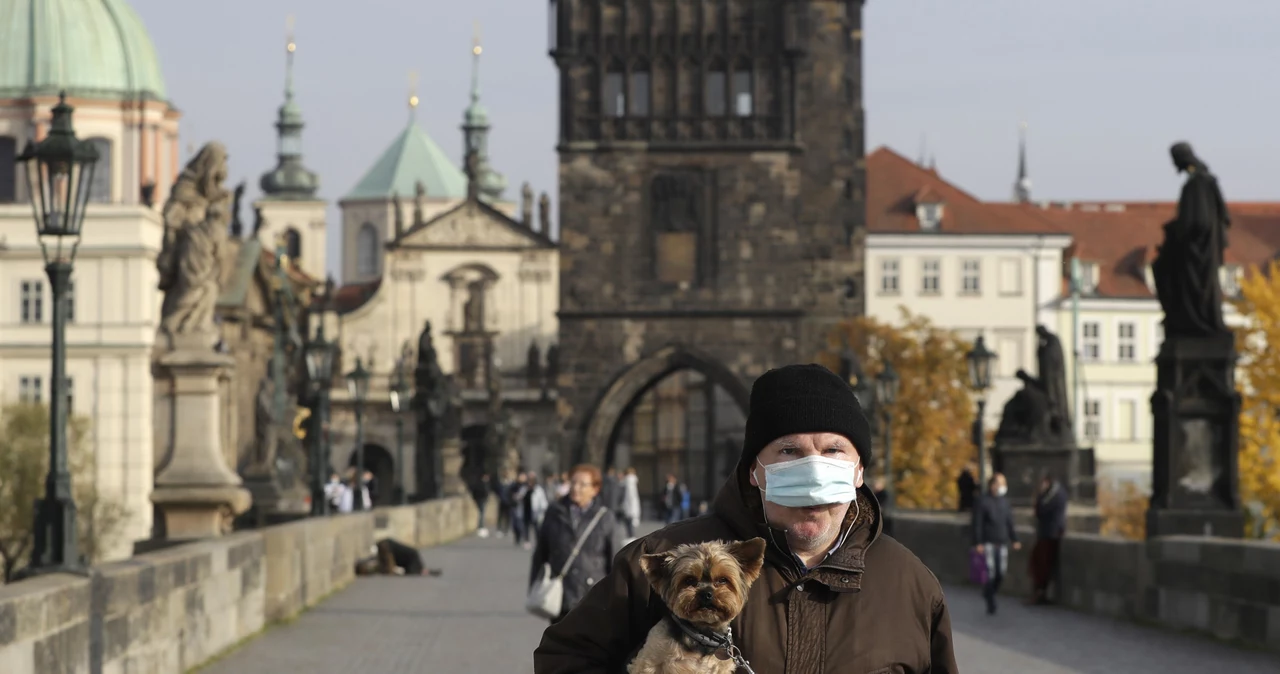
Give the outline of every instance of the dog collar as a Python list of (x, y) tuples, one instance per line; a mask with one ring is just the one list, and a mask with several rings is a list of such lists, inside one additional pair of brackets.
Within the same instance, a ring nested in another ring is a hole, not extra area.
[(724, 634), (702, 632), (686, 622), (673, 616), (673, 621), (692, 639), (700, 645), (711, 650), (717, 659), (724, 660), (732, 660), (737, 668), (744, 671), (748, 674), (755, 674), (748, 662), (737, 647), (733, 643), (731, 627), (727, 627)]

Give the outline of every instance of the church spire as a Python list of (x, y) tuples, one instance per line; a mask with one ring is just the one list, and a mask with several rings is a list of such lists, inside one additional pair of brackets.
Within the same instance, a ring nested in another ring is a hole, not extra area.
[(287, 20), (286, 61), (284, 102), (278, 111), (278, 118), (275, 125), (278, 133), (278, 166), (261, 177), (260, 186), (267, 199), (288, 200), (313, 200), (319, 183), (316, 174), (306, 169), (302, 162), (302, 131), (304, 124), (300, 108), (294, 98), (293, 72), (294, 58), (297, 48), (293, 33), (294, 16), (290, 15)]
[(1019, 138), (1018, 172), (1013, 192), (1015, 201), (1019, 203), (1029, 203), (1031, 199), (1031, 180), (1028, 173), (1026, 155), (1026, 137), (1027, 123), (1023, 121), (1020, 125)]
[[(479, 73), (480, 59), (483, 49), (481, 42), (479, 21), (475, 23), (472, 51), (473, 57), (470, 102), (464, 113), (464, 121), (462, 128), (464, 135), (464, 170), (468, 171), (470, 180), (477, 183), (477, 191), (480, 198), (489, 202), (499, 200), (506, 186), (506, 179), (490, 166), (487, 148), (490, 127), (487, 112), (480, 100), (480, 84)], [(468, 166), (473, 161), (476, 166)], [(475, 158), (470, 158), (473, 153)]]

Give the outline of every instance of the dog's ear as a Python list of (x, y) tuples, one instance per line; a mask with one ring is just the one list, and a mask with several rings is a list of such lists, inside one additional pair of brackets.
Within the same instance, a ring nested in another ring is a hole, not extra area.
[(762, 538), (758, 537), (749, 540), (736, 542), (727, 546), (727, 552), (735, 558), (742, 570), (744, 576), (749, 583), (754, 582), (762, 570), (767, 542)]
[(670, 577), (671, 570), (670, 565), (674, 558), (671, 552), (644, 554), (640, 559), (640, 566), (652, 587), (661, 595), (666, 582)]

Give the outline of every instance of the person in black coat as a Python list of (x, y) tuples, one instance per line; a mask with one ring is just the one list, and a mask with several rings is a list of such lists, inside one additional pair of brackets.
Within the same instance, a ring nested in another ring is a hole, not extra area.
[(976, 467), (972, 464), (967, 464), (957, 479), (958, 501), (958, 510), (962, 512), (967, 512), (972, 511), (977, 489), (977, 485), (975, 474)]
[(983, 591), (988, 614), (995, 614), (997, 609), (995, 598), (1007, 570), (1009, 548), (1020, 549), (1021, 545), (1017, 540), (1012, 509), (1006, 497), (1008, 484), (1002, 473), (994, 473), (988, 483), (988, 492), (976, 501), (973, 510), (972, 539), (975, 551), (985, 556), (988, 573), (988, 579)]
[(1055, 577), (1057, 571), (1061, 540), (1065, 534), (1067, 526), (1068, 493), (1066, 489), (1048, 473), (1042, 476), (1035, 503), (1036, 531), (1036, 543), (1032, 550), (1029, 566), (1030, 574), (1032, 578), (1034, 594), (1032, 598), (1033, 603), (1041, 604), (1048, 603), (1048, 587)]
[[(622, 530), (614, 513), (600, 499), (602, 480), (601, 472), (595, 466), (581, 465), (574, 468), (570, 475), (570, 494), (550, 505), (539, 530), (531, 564), (529, 588), (542, 576), (544, 565), (549, 565), (552, 577), (563, 572), (564, 599), (560, 615), (550, 622), (556, 623), (583, 598), (593, 584), (603, 579), (611, 572), (613, 559), (622, 546)], [(584, 534), (583, 543), (578, 555), (565, 570), (565, 565), (575, 545)], [(599, 521), (586, 533), (592, 521), (602, 511)]]

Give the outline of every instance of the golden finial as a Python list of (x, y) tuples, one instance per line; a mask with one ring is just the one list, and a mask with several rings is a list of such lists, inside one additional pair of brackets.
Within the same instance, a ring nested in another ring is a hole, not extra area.
[(289, 14), (286, 18), (287, 51), (291, 53), (296, 52), (296, 44), (294, 40), (294, 33), (295, 17), (293, 14)]
[(411, 109), (416, 109), (419, 104), (419, 99), (416, 93), (418, 81), (418, 76), (415, 70), (409, 73), (409, 87), (410, 91), (409, 102)]
[(478, 20), (474, 22), (473, 33), (473, 54), (476, 56), (481, 56), (483, 49), (481, 43), (481, 34), (480, 23)]

